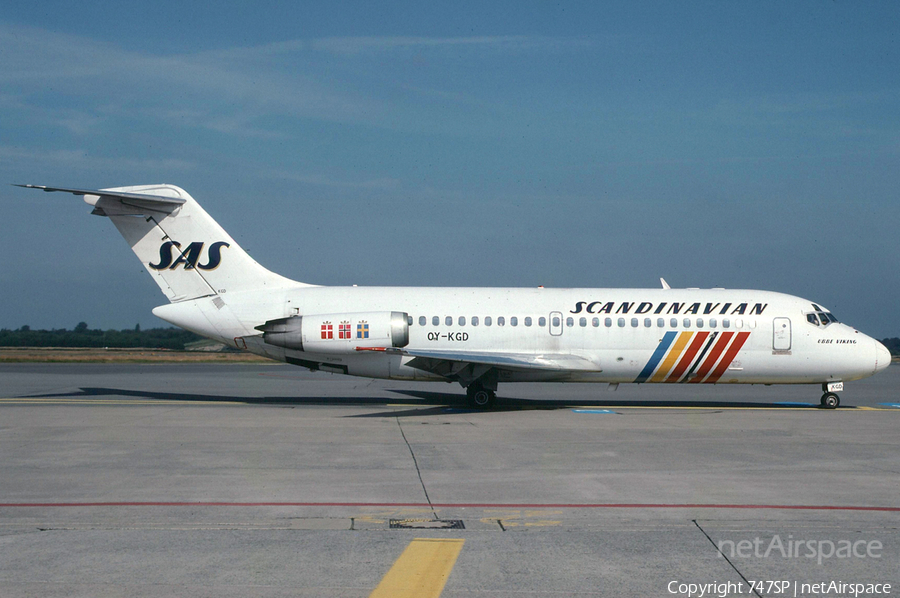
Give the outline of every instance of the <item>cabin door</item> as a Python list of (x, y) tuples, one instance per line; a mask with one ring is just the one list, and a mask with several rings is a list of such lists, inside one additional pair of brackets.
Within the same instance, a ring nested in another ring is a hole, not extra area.
[(787, 351), (791, 349), (791, 323), (789, 318), (778, 317), (774, 319), (773, 346), (773, 350), (780, 351)]

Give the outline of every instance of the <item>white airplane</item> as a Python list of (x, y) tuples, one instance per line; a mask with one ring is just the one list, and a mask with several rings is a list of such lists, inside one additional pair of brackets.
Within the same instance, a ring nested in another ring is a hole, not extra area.
[(209, 338), (265, 357), (315, 370), (384, 379), (454, 381), (465, 387), (469, 401), (478, 408), (492, 405), (499, 382), (538, 381), (624, 383), (679, 383), (822, 384), (821, 406), (836, 409), (844, 382), (871, 376), (891, 364), (891, 353), (879, 342), (838, 321), (826, 308), (799, 297), (759, 290), (672, 289), (661, 279), (663, 289), (640, 289), (324, 287), (289, 280), (260, 266), (184, 190), (168, 184), (89, 190), (20, 185), (29, 188), (82, 195), (95, 214), (110, 218), (171, 303), (152, 309), (163, 320)]

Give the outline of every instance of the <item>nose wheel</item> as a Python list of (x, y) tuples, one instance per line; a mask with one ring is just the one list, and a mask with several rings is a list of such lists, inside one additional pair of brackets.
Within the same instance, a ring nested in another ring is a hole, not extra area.
[(821, 407), (828, 409), (833, 409), (837, 408), (840, 404), (840, 400), (839, 396), (835, 393), (831, 392), (827, 392), (821, 396), (820, 403)]

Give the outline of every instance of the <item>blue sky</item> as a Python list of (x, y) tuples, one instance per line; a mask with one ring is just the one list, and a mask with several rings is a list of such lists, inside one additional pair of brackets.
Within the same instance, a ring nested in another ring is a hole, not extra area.
[[(656, 287), (661, 275), (673, 286), (759, 288), (800, 295), (832, 308), (841, 319), (876, 337), (900, 336), (897, 232), (900, 227), (900, 6), (895, 3), (778, 2), (644, 3), (459, 3), (435, 7), (411, 3), (147, 3), (44, 2), (7, 6), (0, 17), (0, 182), (93, 188), (166, 182), (186, 188), (260, 263), (293, 279), (322, 284)], [(149, 310), (166, 300), (107, 220), (91, 216), (80, 199), (4, 186), (0, 327), (71, 328), (81, 319), (101, 329), (162, 326)]]

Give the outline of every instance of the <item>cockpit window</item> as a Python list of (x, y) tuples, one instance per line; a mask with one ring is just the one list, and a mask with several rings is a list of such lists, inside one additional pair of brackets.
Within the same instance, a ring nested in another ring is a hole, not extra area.
[(815, 304), (811, 304), (815, 311), (806, 314), (808, 322), (819, 327), (821, 321), (821, 326), (827, 326), (832, 323), (837, 323), (838, 319), (830, 312), (826, 311), (822, 308)]

